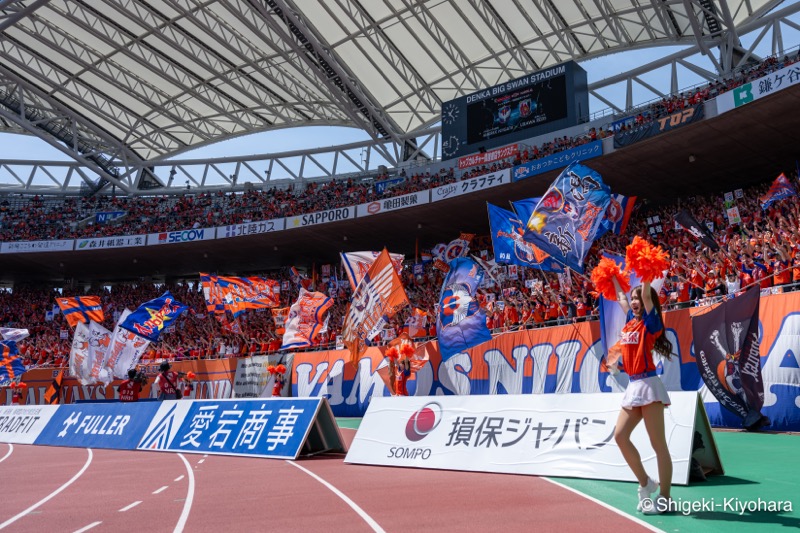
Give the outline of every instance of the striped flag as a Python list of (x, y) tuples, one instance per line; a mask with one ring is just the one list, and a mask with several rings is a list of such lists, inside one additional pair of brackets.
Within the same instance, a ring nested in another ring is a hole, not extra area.
[[(375, 260), (380, 254), (380, 252), (370, 251), (363, 251), (359, 252), (354, 252), (340, 253), (341, 261), (351, 285), (351, 289), (355, 291), (356, 288)], [(389, 254), (392, 262), (398, 274), (401, 274), (403, 268), (404, 254)]]
[(17, 378), (21, 377), (25, 370), (24, 366), (15, 341), (9, 340), (0, 341), (0, 383), (9, 381), (13, 381)]
[(56, 298), (56, 302), (64, 315), (70, 327), (74, 327), (80, 322), (88, 323), (91, 319), (98, 323), (102, 323), (104, 319), (104, 315), (99, 296), (78, 296), (74, 297)]
[(369, 341), (378, 336), (393, 315), (409, 303), (408, 299), (399, 277), (393, 266), (389, 252), (385, 248), (375, 260), (359, 284), (354, 293), (346, 314), (342, 335), (344, 343), (351, 353), (351, 362), (356, 364), (365, 351)]
[(61, 389), (63, 381), (63, 377), (64, 371), (62, 369), (55, 378), (45, 393), (44, 400), (45, 404), (50, 405), (56, 405), (60, 403), (61, 399)]

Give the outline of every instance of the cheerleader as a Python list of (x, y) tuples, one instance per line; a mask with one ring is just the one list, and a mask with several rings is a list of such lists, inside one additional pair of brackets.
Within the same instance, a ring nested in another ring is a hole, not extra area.
[[(647, 514), (659, 514), (670, 510), (670, 492), (673, 466), (665, 434), (664, 409), (671, 404), (666, 388), (657, 373), (653, 357), (654, 351), (667, 358), (671, 356), (672, 346), (664, 333), (664, 322), (658, 294), (650, 284), (653, 279), (659, 278), (668, 265), (665, 252), (636, 236), (627, 250), (626, 263), (644, 282), (633, 290), (628, 301), (625, 276), (611, 260), (603, 260), (591, 275), (596, 287), (608, 297), (607, 292), (613, 290), (617, 293), (610, 298), (617, 300), (627, 316), (627, 322), (622, 330), (619, 345), (621, 352), (622, 369), (629, 375), (629, 384), (624, 395), (615, 431), (615, 440), (625, 460), (639, 482), (638, 492), (639, 504), (637, 508)], [(631, 434), (642, 419), (656, 455), (660, 484), (648, 476), (638, 451), (631, 440)], [(618, 373), (617, 363), (609, 366), (609, 373)]]

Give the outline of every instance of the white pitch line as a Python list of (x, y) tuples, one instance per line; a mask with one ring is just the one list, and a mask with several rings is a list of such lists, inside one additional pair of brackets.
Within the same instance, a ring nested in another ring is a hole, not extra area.
[(120, 509), (119, 510), (118, 512), (125, 512), (142, 503), (142, 501), (135, 501), (127, 506)]
[(46, 503), (67, 488), (73, 483), (87, 470), (93, 459), (93, 452), (89, 447), (87, 461), (81, 469), (68, 481), (46, 497), (23, 511), (0, 524), (0, 529), (4, 529), (19, 519)]
[(0, 459), (0, 463), (1, 463), (7, 459), (13, 452), (14, 447), (12, 446), (14, 445), (9, 443), (9, 445), (8, 443), (9, 449), (5, 456), (4, 455), (2, 459)]
[(101, 524), (103, 522), (99, 521), (96, 521), (74, 532), (75, 533), (82, 533), (91, 529)]
[(561, 483), (546, 477), (539, 477), (542, 479), (567, 490), (572, 492), (589, 500), (615, 513), (636, 523), (649, 530), (660, 533), (665, 533), (664, 530), (658, 528), (636, 517), (622, 511), (604, 502)]
[(191, 465), (186, 459), (183, 454), (178, 453), (178, 455), (184, 463), (187, 471), (188, 481), (187, 495), (185, 500), (183, 509), (173, 533), (181, 533), (186, 525), (193, 501), (195, 486), (195, 481)]
[(178, 477), (174, 479), (174, 483), (175, 482), (181, 481), (185, 476), (183, 475), (182, 475), (178, 476)]
[(153, 495), (158, 494), (164, 491), (169, 487), (167, 486), (162, 486), (162, 487), (152, 492)]
[(356, 512), (376, 533), (386, 533), (377, 522), (354, 502), (337, 488), (316, 474), (290, 460), (286, 460), (287, 463), (299, 469), (318, 481), (334, 493)]

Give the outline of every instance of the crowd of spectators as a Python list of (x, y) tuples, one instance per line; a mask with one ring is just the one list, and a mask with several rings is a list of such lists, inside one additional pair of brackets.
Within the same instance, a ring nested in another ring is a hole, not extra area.
[[(614, 134), (614, 123), (610, 121), (605, 127), (591, 128), (581, 135), (557, 137), (540, 145), (524, 146), (518, 155), (494, 163), (460, 170), (443, 168), (439, 172), (399, 173), (400, 182), (384, 188), (375, 185), (391, 176), (387, 174), (371, 179), (356, 180), (352, 179), (307, 183), (304, 188), (291, 185), (286, 188), (274, 187), (265, 191), (251, 189), (243, 192), (221, 191), (183, 194), (178, 196), (136, 197), (99, 195), (92, 197), (46, 197), (40, 196), (5, 198), (0, 201), (0, 241), (26, 241), (102, 237), (151, 233), (261, 221), (365, 203), (428, 189), (452, 182), (471, 178), (548, 156)], [(630, 120), (616, 122), (621, 132), (716, 96), (749, 81), (796, 62), (800, 54), (795, 53), (782, 59), (771, 57), (756, 65), (738, 71), (730, 77), (710, 83), (706, 86), (665, 98), (628, 113)], [(123, 212), (124, 216), (105, 223), (95, 223), (95, 214), (104, 212)]]
[[(597, 241), (589, 253), (586, 272), (590, 272), (603, 250), (621, 253), (634, 234), (644, 236), (668, 249), (672, 262), (659, 296), (666, 308), (705, 304), (710, 299), (758, 285), (765, 291), (794, 290), (800, 283), (800, 200), (795, 196), (775, 203), (763, 211), (759, 199), (767, 191), (769, 183), (747, 189), (734, 202), (741, 216), (741, 224), (729, 224), (726, 219), (723, 194), (691, 198), (668, 205), (644, 205), (635, 211), (625, 235), (608, 234)], [(280, 349), (281, 339), (269, 310), (249, 311), (239, 318), (241, 332), (234, 333), (207, 311), (204, 295), (197, 279), (167, 286), (141, 282), (89, 287), (85, 294), (100, 295), (106, 318), (104, 324), (110, 330), (125, 308), (133, 309), (169, 289), (176, 298), (189, 306), (189, 311), (152, 346), (144, 360), (230, 357), (269, 353)], [(479, 299), (487, 314), (487, 325), (495, 332), (555, 325), (597, 318), (597, 299), (589, 279), (576, 273), (559, 275), (525, 267), (514, 269), (498, 266), (479, 291)], [(0, 291), (0, 327), (27, 327), (32, 335), (20, 345), (27, 366), (65, 366), (73, 334), (61, 314), (52, 315), (55, 298), (74, 294), (52, 287), (18, 285), (9, 291)], [(421, 274), (413, 274), (414, 258), (407, 258), (401, 277), (411, 304), (397, 315), (387, 330), (387, 339), (400, 333), (409, 314), (416, 308), (428, 314), (427, 336), (435, 336), (435, 312), (444, 275), (432, 262), (426, 263)], [(334, 305), (329, 312), (328, 328), (311, 349), (332, 349), (341, 330), (350, 292), (349, 283), (321, 278), (315, 271), (307, 274), (306, 286), (333, 296)], [(714, 253), (674, 223), (674, 216), (688, 203), (697, 219), (710, 227), (722, 250)], [(298, 295), (298, 286), (288, 271), (260, 273), (282, 283), (281, 306), (290, 306)], [(492, 262), (490, 235), (478, 235), (473, 241), (469, 253)]]
[[(350, 179), (308, 184), (302, 191), (275, 189), (238, 194), (219, 192), (170, 197), (108, 197), (49, 199), (34, 197), (13, 205), (6, 200), (0, 204), (0, 240), (33, 240), (101, 236), (153, 232), (263, 220), (372, 201), (384, 197), (424, 190), (555, 153), (612, 134), (611, 128), (601, 129), (576, 138), (563, 138), (525, 149), (514, 161), (507, 160), (457, 173), (451, 168), (432, 173), (399, 174), (403, 181), (379, 194), (374, 182), (362, 183)], [(747, 189), (735, 202), (741, 215), (741, 224), (728, 224), (721, 195), (687, 199), (699, 221), (710, 225), (723, 250), (713, 254), (673, 222), (682, 205), (639, 206), (624, 236), (607, 235), (595, 243), (586, 264), (588, 273), (604, 249), (621, 253), (634, 234), (645, 236), (667, 248), (673, 261), (660, 294), (665, 307), (694, 305), (757, 284), (764, 290), (794, 289), (800, 282), (800, 203), (796, 197), (783, 200), (763, 211), (758, 200), (770, 183)], [(266, 353), (280, 349), (281, 339), (269, 311), (247, 311), (239, 320), (241, 332), (234, 333), (206, 311), (203, 294), (197, 280), (166, 286), (141, 282), (89, 287), (86, 293), (101, 296), (106, 317), (104, 325), (111, 329), (124, 308), (132, 309), (168, 290), (191, 308), (174, 328), (169, 328), (145, 356), (145, 360), (228, 357)], [(521, 267), (515, 273), (501, 266), (488, 277), (491, 281), (478, 295), (487, 313), (487, 323), (494, 332), (523, 327), (538, 327), (590, 319), (597, 315), (596, 294), (587, 278), (574, 273), (558, 275)], [(31, 336), (19, 345), (27, 366), (62, 366), (67, 362), (72, 334), (61, 314), (52, 315), (55, 297), (72, 295), (67, 288), (15, 285), (12, 290), (0, 291), (0, 326), (29, 328)], [(422, 274), (414, 275), (409, 257), (401, 277), (412, 305), (398, 314), (391, 325), (389, 337), (398, 334), (414, 307), (428, 314), (428, 336), (435, 336), (434, 319), (444, 274), (426, 262)], [(317, 341), (316, 348), (330, 348), (340, 332), (350, 292), (348, 283), (334, 284), (311, 273), (313, 288), (334, 296), (327, 330)], [(711, 97), (790, 63), (789, 57), (781, 61), (771, 59), (754, 68), (683, 97), (684, 104)], [(282, 292), (281, 306), (292, 305), (298, 290), (288, 271), (260, 273), (266, 277), (279, 280), (290, 288)], [(654, 104), (640, 116), (654, 117), (682, 104), (680, 95)], [(126, 216), (112, 224), (83, 223), (99, 211), (124, 211)], [(487, 234), (474, 239), (470, 253), (491, 260), (491, 239)]]

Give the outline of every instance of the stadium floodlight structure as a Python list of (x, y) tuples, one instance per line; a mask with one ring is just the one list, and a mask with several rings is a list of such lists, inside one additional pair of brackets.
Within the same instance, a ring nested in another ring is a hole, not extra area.
[[(25, 132), (39, 137), (73, 158), (67, 166), (36, 160), (24, 172), (15, 170), (15, 162), (0, 162), (0, 192), (75, 194), (82, 184), (91, 194), (114, 188), (129, 195), (180, 191), (186, 165), (175, 162), (182, 153), (226, 139), (268, 130), (311, 125), (351, 126), (367, 132), (371, 141), (362, 146), (372, 157), (363, 163), (349, 154), (350, 147), (327, 149), (334, 157), (323, 160), (318, 151), (299, 152), (300, 168), (284, 163), (286, 153), (209, 164), (201, 174), (185, 172), (198, 189), (232, 186), (258, 181), (246, 178), (248, 163), (264, 181), (284, 177), (296, 180), (337, 176), (338, 161), (351, 158), (358, 172), (368, 173), (379, 165), (396, 166), (413, 159), (436, 159), (441, 142), (436, 128), (443, 102), (568, 60), (582, 61), (611, 53), (657, 46), (682, 46), (681, 52), (606, 80), (590, 80), (590, 92), (617, 113), (633, 106), (633, 86), (642, 86), (657, 96), (666, 91), (647, 83), (645, 74), (660, 68), (672, 68), (670, 91), (687, 86), (680, 78), (684, 71), (708, 80), (721, 78), (757, 58), (752, 50), (770, 34), (774, 52), (783, 49), (781, 27), (799, 28), (791, 19), (800, 6), (775, 0), (668, 0), (617, 3), (610, 0), (439, 0), (328, 1), (324, 0), (156, 0), (148, 3), (125, 0), (0, 0), (0, 131)], [(603, 91), (615, 84), (626, 85), (626, 102), (613, 102)], [(760, 32), (751, 47), (742, 46), (741, 35)]]

